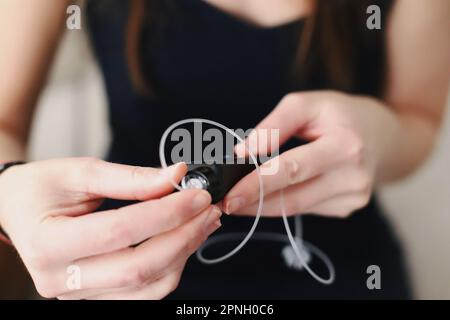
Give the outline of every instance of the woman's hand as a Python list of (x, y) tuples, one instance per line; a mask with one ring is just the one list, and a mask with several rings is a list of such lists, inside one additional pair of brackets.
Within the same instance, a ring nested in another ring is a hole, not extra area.
[[(0, 223), (12, 240), (31, 275), (40, 294), (49, 298), (57, 297), (65, 299), (99, 299), (108, 298), (157, 299), (162, 298), (176, 288), (186, 261), (205, 239), (220, 226), (220, 210), (210, 204), (211, 198), (205, 190), (188, 190), (171, 194), (173, 188), (168, 179), (179, 181), (188, 168), (183, 163), (163, 170), (119, 165), (93, 159), (64, 159), (39, 162), (13, 167), (0, 176)], [(103, 198), (111, 198), (123, 200), (137, 200), (141, 202), (118, 209), (91, 214), (100, 204)]]
[[(253, 153), (264, 153), (276, 147), (263, 145), (263, 142), (270, 141), (270, 137), (260, 137), (271, 130), (262, 131), (258, 129), (280, 129), (280, 144), (293, 137), (301, 137), (311, 142), (290, 150), (266, 162), (263, 166), (274, 168), (278, 166), (275, 174), (263, 176), (265, 197), (263, 214), (267, 216), (280, 216), (280, 190), (284, 191), (286, 213), (290, 215), (300, 213), (312, 213), (335, 217), (346, 217), (352, 212), (365, 206), (369, 200), (385, 154), (389, 152), (390, 144), (399, 128), (395, 114), (376, 100), (366, 97), (358, 97), (330, 91), (295, 93), (286, 96), (268, 117), (261, 122), (248, 138), (247, 145), (256, 147)], [(252, 215), (256, 213), (259, 190), (257, 174), (253, 172), (239, 182), (227, 195), (224, 202), (225, 212)], [(237, 145), (236, 150), (237, 155), (244, 156), (246, 152), (244, 145)]]

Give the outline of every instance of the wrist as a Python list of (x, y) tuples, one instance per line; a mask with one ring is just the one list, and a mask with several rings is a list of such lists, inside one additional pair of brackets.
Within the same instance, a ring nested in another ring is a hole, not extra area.
[[(21, 161), (5, 162), (1, 162), (0, 160), (0, 177), (1, 179), (2, 174), (12, 167), (25, 164), (25, 162)], [(0, 241), (12, 245), (12, 243), (7, 234), (2, 227), (1, 211), (0, 213)]]
[(402, 125), (401, 120), (398, 115), (387, 107), (382, 104), (382, 111), (383, 115), (381, 118), (380, 124), (376, 133), (378, 142), (376, 147), (377, 149), (376, 180), (382, 183), (383, 181), (389, 180), (391, 163), (392, 163), (391, 159), (395, 158), (398, 154), (399, 145), (402, 143)]

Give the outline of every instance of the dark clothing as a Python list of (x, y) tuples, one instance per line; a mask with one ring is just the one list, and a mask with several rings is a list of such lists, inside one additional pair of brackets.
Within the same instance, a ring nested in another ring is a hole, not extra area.
[[(274, 108), (283, 96), (295, 89), (290, 77), (292, 64), (303, 24), (301, 20), (270, 28), (256, 27), (231, 16), (202, 1), (194, 0), (179, 0), (174, 14), (164, 23), (145, 23), (141, 37), (140, 54), (144, 73), (154, 86), (156, 94), (149, 98), (139, 95), (131, 84), (125, 53), (125, 28), (128, 16), (126, 6), (108, 15), (90, 8), (90, 30), (97, 57), (103, 73), (110, 107), (110, 120), (113, 138), (108, 161), (145, 166), (159, 166), (158, 150), (160, 137), (168, 126), (181, 119), (198, 117), (214, 120), (232, 128), (252, 128)], [(286, 267), (280, 255), (281, 245), (277, 243), (252, 241), (237, 255), (223, 263), (214, 265), (203, 265), (194, 256), (189, 260), (179, 287), (170, 297), (175, 298), (410, 298), (401, 250), (392, 230), (383, 217), (376, 200), (372, 199), (368, 206), (344, 220), (308, 216), (304, 218), (304, 237), (327, 253), (335, 264), (337, 273), (336, 283), (328, 286), (318, 283), (308, 273), (293, 271)], [(358, 64), (358, 85), (354, 93), (378, 95), (381, 86), (379, 70), (383, 69), (384, 42), (362, 47)], [(224, 216), (222, 232), (249, 230), (253, 219)], [(381, 266), (382, 290), (368, 290), (366, 285), (368, 265)], [(285, 233), (281, 219), (263, 219), (258, 230)], [(329, 89), (318, 70), (316, 80), (307, 84), (306, 89)], [(206, 252), (212, 257), (217, 257), (232, 247), (227, 244)], [(311, 266), (326, 278), (326, 269), (314, 258)], [(120, 206), (119, 202), (107, 201), (103, 208)]]

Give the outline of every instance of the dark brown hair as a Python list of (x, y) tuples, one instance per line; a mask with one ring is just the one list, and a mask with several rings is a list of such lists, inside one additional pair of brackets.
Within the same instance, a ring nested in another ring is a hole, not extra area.
[[(299, 39), (297, 53), (293, 68), (293, 78), (300, 84), (308, 82), (319, 69), (323, 73), (330, 88), (345, 91), (353, 91), (357, 79), (359, 53), (364, 45), (369, 52), (375, 43), (379, 45), (383, 33), (368, 31), (365, 24), (367, 16), (366, 9), (371, 4), (383, 4), (387, 1), (375, 0), (316, 0), (314, 9), (311, 15), (305, 18), (303, 30)], [(151, 19), (155, 19), (159, 13), (155, 3), (170, 2), (175, 0), (131, 0), (130, 15), (126, 35), (126, 45), (127, 57), (131, 78), (135, 86), (140, 93), (151, 92), (151, 85), (146, 77), (142, 74), (141, 61), (139, 54), (140, 33), (143, 23)], [(384, 76), (383, 69), (379, 75)]]

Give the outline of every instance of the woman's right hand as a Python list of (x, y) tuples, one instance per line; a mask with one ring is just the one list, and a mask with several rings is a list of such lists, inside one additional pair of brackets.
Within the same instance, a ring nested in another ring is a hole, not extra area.
[[(187, 169), (185, 164), (178, 164), (163, 170), (114, 164), (94, 159), (75, 158), (37, 162), (13, 167), (0, 176), (0, 223), (13, 242), (32, 277), (38, 291), (43, 297), (69, 299), (161, 299), (176, 288), (186, 261), (208, 236), (220, 227), (221, 210), (211, 204), (210, 194), (202, 190), (188, 190), (174, 193), (169, 179), (179, 181)], [(141, 202), (115, 210), (92, 213), (101, 203), (104, 198), (124, 200), (137, 200)]]

